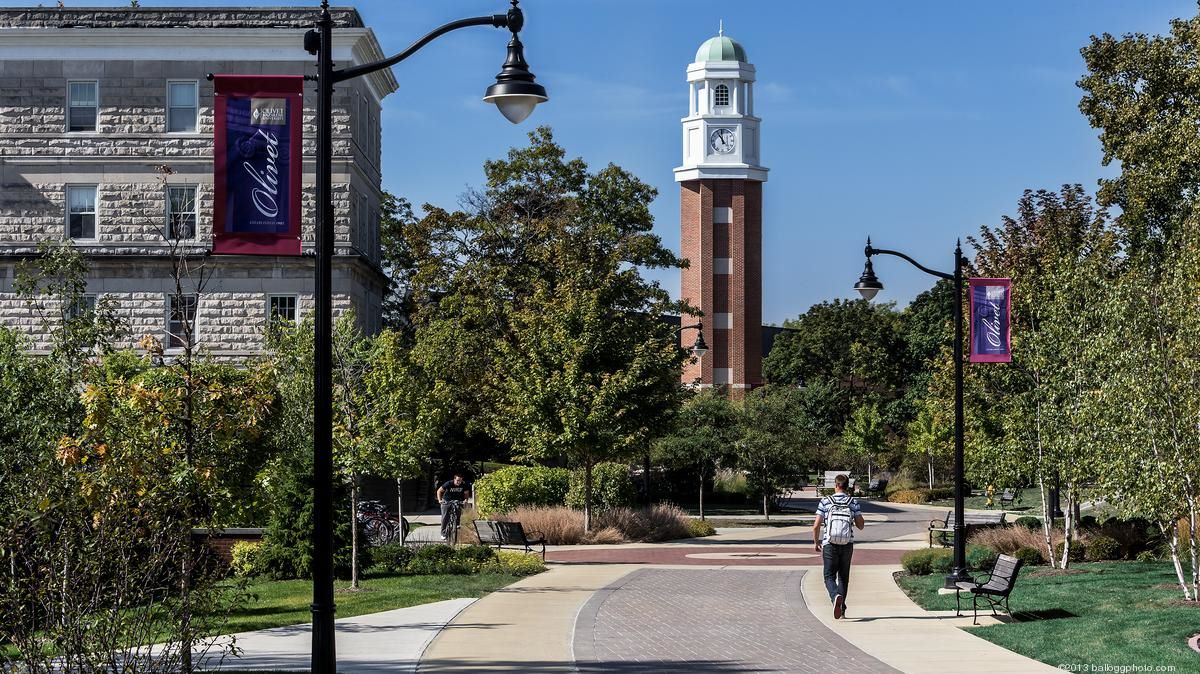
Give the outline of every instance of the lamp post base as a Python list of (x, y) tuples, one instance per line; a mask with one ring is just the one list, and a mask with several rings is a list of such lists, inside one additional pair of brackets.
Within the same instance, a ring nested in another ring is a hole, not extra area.
[(974, 582), (974, 579), (969, 574), (965, 568), (955, 568), (944, 578), (944, 589), (951, 590), (955, 590), (958, 582)]

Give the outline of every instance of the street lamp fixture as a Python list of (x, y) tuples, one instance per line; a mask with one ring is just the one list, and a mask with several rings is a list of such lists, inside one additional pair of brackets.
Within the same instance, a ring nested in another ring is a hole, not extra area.
[(701, 321), (696, 324), (686, 326), (682, 326), (675, 331), (680, 332), (689, 329), (697, 329), (697, 337), (690, 350), (693, 355), (698, 359), (702, 359), (709, 349), (704, 339), (703, 332), (703, 325)]
[(954, 273), (949, 273), (937, 271), (923, 266), (907, 255), (897, 251), (874, 248), (868, 238), (864, 252), (866, 259), (865, 270), (854, 287), (864, 299), (870, 301), (883, 289), (883, 285), (874, 274), (871, 258), (875, 255), (889, 255), (902, 258), (922, 271), (936, 277), (954, 282), (955, 290), (953, 307), (955, 383), (955, 507), (953, 568), (945, 579), (945, 587), (953, 590), (958, 582), (972, 580), (968, 573), (965, 556), (966, 544), (964, 517), (964, 451), (963, 372), (963, 349), (962, 304), (963, 269), (965, 262), (961, 249), (961, 241), (956, 247), (954, 254)]
[(491, 26), (511, 30), (506, 60), (494, 84), (486, 91), (485, 100), (496, 104), (505, 117), (516, 124), (527, 118), (537, 104), (548, 100), (545, 89), (537, 83), (526, 62), (518, 35), (525, 21), (517, 0), (512, 0), (508, 13), (463, 19), (442, 25), (415, 42), (403, 52), (383, 60), (335, 70), (333, 66), (332, 20), (328, 0), (322, 0), (319, 18), (314, 29), (306, 32), (303, 42), (304, 49), (317, 57), (317, 75), (305, 78), (317, 80), (316, 241), (314, 368), (314, 446), (313, 615), (311, 671), (315, 674), (336, 674), (334, 622), (332, 408), (332, 256), (334, 251), (332, 172), (333, 93), (335, 84), (391, 67), (404, 60), (441, 35), (470, 26)]

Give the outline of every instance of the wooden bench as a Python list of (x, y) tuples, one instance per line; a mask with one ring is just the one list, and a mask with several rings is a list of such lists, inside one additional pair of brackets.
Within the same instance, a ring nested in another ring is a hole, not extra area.
[(993, 615), (996, 615), (996, 609), (1002, 606), (1011, 618), (1012, 614), (1009, 604), (1009, 597), (1022, 564), (1021, 560), (1011, 556), (1001, 554), (998, 558), (986, 583), (960, 581), (956, 583), (956, 616), (961, 616), (960, 593), (965, 590), (972, 594), (973, 614), (973, 624), (978, 624), (977, 617), (978, 601), (982, 598), (990, 604)]
[(494, 546), (498, 549), (505, 547), (514, 547), (521, 548), (527, 553), (534, 552), (533, 546), (540, 545), (542, 559), (545, 560), (546, 548), (546, 538), (535, 532), (528, 532), (535, 535), (532, 539), (523, 528), (520, 522), (511, 522), (487, 520), (474, 520), (474, 525), (480, 544)]
[[(954, 510), (950, 510), (943, 519), (932, 520), (929, 525), (929, 547), (933, 546), (935, 533), (939, 537), (941, 544), (945, 547), (953, 546), (953, 536), (954, 532), (953, 523)], [(1002, 512), (980, 514), (964, 513), (964, 526), (968, 528), (975, 526), (997, 526), (1005, 523), (1006, 513)]]

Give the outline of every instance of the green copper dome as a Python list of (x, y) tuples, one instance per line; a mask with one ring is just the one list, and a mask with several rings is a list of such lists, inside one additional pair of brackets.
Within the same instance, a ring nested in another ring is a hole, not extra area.
[(722, 34), (708, 40), (701, 45), (696, 54), (695, 62), (718, 61), (729, 61), (748, 62), (745, 50), (738, 42)]

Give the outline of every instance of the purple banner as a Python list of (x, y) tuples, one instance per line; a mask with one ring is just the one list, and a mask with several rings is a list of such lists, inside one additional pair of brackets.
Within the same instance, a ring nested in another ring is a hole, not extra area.
[(302, 150), (301, 137), (301, 114), (303, 106), (303, 80), (301, 76), (252, 76), (220, 75), (215, 77), (214, 169), (215, 173), (214, 254), (301, 255), (300, 218)]
[(1011, 280), (1006, 278), (974, 278), (969, 280), (970, 312), (970, 362), (1011, 362)]

